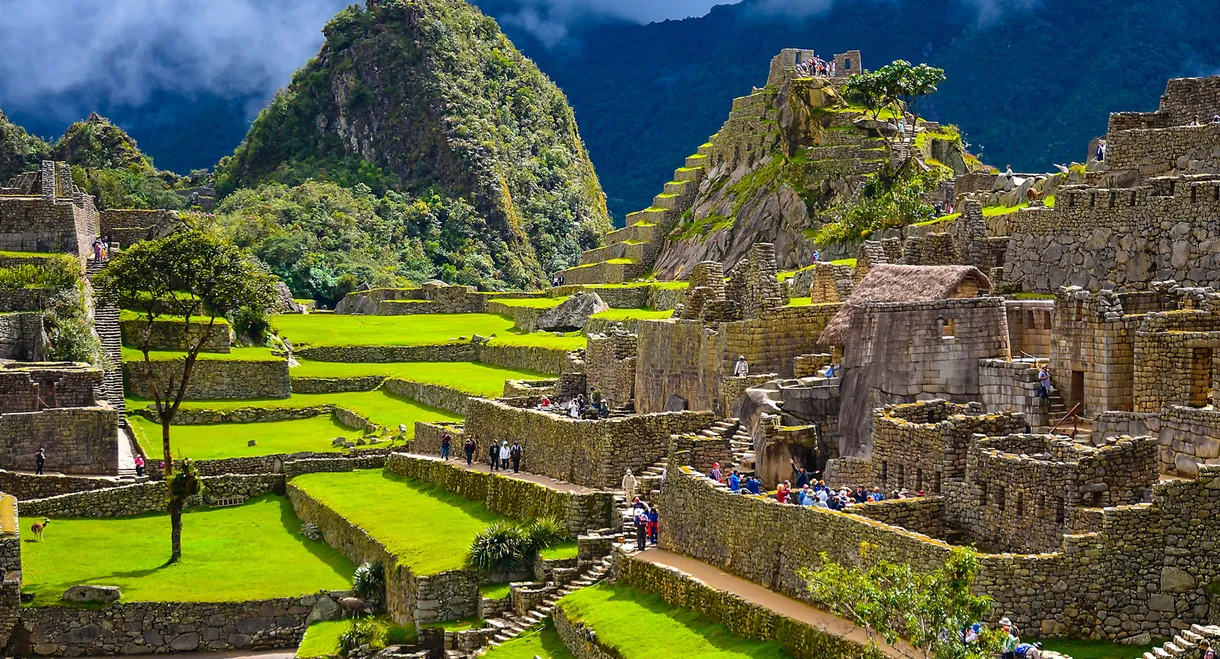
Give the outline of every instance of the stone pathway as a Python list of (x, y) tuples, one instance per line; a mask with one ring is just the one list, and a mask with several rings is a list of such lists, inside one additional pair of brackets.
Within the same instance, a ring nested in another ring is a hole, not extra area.
[[(804, 622), (817, 629), (864, 644), (869, 642), (865, 630), (844, 619), (725, 572), (695, 559), (655, 548), (632, 554), (636, 559), (675, 568), (717, 589), (734, 594), (749, 602), (760, 605), (784, 616)], [(896, 646), (878, 645), (886, 656), (904, 659), (922, 656), (916, 650), (905, 643), (900, 643)]]
[[(546, 476), (525, 472), (513, 473), (510, 468), (507, 472), (498, 470), (494, 473), (510, 478), (542, 485), (550, 489), (562, 492), (580, 494), (587, 494), (600, 491), (554, 479)], [(463, 454), (460, 458), (452, 458), (447, 461), (448, 465), (471, 471), (482, 473), (491, 473), (489, 463), (477, 461), (467, 467)], [(413, 458), (444, 462), (439, 456), (408, 453)]]
[(121, 477), (135, 478), (135, 465), (133, 448), (135, 441), (127, 429), (120, 426), (118, 430), (118, 475)]

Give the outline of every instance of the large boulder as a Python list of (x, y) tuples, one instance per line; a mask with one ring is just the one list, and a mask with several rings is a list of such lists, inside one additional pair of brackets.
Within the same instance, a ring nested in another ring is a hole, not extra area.
[(271, 311), (275, 313), (305, 313), (306, 311), (303, 306), (296, 302), (290, 290), (283, 281), (277, 281), (274, 286), (275, 300), (273, 303)]
[(541, 315), (536, 322), (538, 328), (547, 331), (571, 331), (582, 329), (592, 315), (608, 310), (609, 306), (596, 293), (580, 292), (575, 294), (559, 305)]
[(119, 600), (121, 596), (120, 588), (116, 586), (76, 585), (65, 591), (62, 597), (64, 601), (76, 603), (111, 603)]

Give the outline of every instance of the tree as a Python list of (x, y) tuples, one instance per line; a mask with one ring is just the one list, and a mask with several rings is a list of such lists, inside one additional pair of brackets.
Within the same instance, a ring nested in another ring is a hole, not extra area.
[(815, 570), (806, 569), (801, 573), (814, 602), (866, 629), (872, 640), (879, 636), (889, 643), (905, 640), (926, 658), (947, 659), (992, 659), (998, 648), (999, 636), (985, 629), (976, 642), (963, 641), (963, 632), (984, 617), (990, 609), (991, 598), (972, 594), (971, 586), (979, 570), (978, 557), (971, 549), (955, 548), (941, 567), (926, 573), (918, 572), (908, 565), (871, 559), (872, 544), (860, 543), (859, 565), (847, 567), (834, 562), (824, 553), (820, 554), (822, 566)]
[(850, 75), (844, 87), (844, 95), (846, 99), (863, 107), (873, 115), (874, 120), (878, 120), (882, 111), (892, 105), (894, 101), (886, 80), (875, 71)]
[[(185, 498), (198, 489), (197, 472), (188, 467), (176, 479), (170, 439), (171, 424), (186, 393), (194, 366), (218, 319), (241, 308), (267, 309), (273, 303), (273, 280), (246, 252), (211, 235), (197, 230), (187, 230), (156, 240), (141, 242), (119, 254), (94, 279), (95, 289), (122, 308), (138, 311), (139, 329), (129, 338), (143, 354), (144, 374), (162, 430), (164, 476), (171, 487), (170, 503), (172, 550), (168, 563), (176, 562), (181, 556), (181, 512)], [(167, 325), (171, 336), (180, 336), (185, 345), (184, 358), (175, 362), (162, 362), (163, 370), (154, 369), (151, 355), (154, 326)], [(184, 493), (175, 504), (175, 487)]]
[(877, 74), (884, 80), (884, 87), (891, 98), (901, 101), (906, 111), (912, 113), (914, 126), (918, 126), (919, 117), (918, 108), (918, 101), (922, 97), (936, 92), (939, 84), (946, 79), (945, 71), (925, 64), (913, 65), (904, 60), (897, 60), (878, 70)]

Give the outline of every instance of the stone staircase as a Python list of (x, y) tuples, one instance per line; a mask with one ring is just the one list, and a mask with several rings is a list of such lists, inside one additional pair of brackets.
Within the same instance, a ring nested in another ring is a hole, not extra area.
[[(103, 351), (110, 363), (104, 374), (103, 385), (99, 393), (119, 412), (121, 421), (124, 417), (125, 409), (121, 355), (122, 341), (119, 323), (119, 309), (114, 305), (94, 297), (94, 328), (101, 342)], [(90, 279), (107, 266), (108, 261), (98, 261), (90, 259), (86, 263), (86, 276)]]
[(1220, 641), (1220, 626), (1203, 626), (1195, 624), (1189, 630), (1183, 630), (1170, 641), (1142, 655), (1143, 659), (1165, 659), (1173, 657), (1187, 657), (1191, 659), (1200, 656), (1198, 648), (1199, 642), (1205, 639), (1209, 640), (1213, 647)]
[(1059, 424), (1055, 430), (1055, 434), (1069, 436), (1075, 431), (1074, 440), (1085, 442), (1091, 438), (1092, 420), (1078, 414), (1075, 419), (1065, 418), (1069, 413), (1068, 407), (1059, 390), (1055, 390), (1047, 398), (1048, 412), (1047, 417), (1049, 425), (1047, 431)]
[(561, 583), (550, 582), (554, 589), (523, 615), (517, 616), (511, 613), (505, 613), (502, 617), (485, 620), (487, 628), (495, 630), (487, 645), (474, 652), (473, 656), (480, 656), (493, 647), (506, 643), (529, 629), (536, 628), (544, 622), (561, 598), (579, 589), (593, 585), (603, 580), (609, 571), (612, 559), (607, 555), (588, 563), (584, 570), (576, 574), (574, 579)]
[(647, 274), (661, 249), (666, 235), (690, 207), (706, 174), (708, 157), (712, 148), (712, 142), (701, 145), (694, 155), (688, 157), (683, 167), (676, 170), (672, 181), (666, 183), (662, 192), (655, 197), (650, 208), (628, 214), (625, 227), (606, 233), (604, 246), (583, 252), (580, 266), (561, 271), (566, 284), (623, 283)]

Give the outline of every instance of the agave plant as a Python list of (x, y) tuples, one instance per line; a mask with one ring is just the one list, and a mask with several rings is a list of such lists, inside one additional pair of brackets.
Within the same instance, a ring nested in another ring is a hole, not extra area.
[(554, 517), (543, 517), (535, 520), (524, 529), (528, 551), (531, 555), (538, 551), (560, 543), (567, 539), (568, 533), (565, 527)]
[(506, 522), (495, 522), (487, 527), (477, 535), (471, 545), (469, 561), (473, 567), (483, 572), (514, 572), (523, 568), (530, 553), (529, 541), (522, 529)]
[(352, 585), (352, 589), (358, 597), (366, 601), (381, 601), (385, 582), (385, 575), (384, 566), (379, 561), (363, 563), (355, 570)]
[(353, 618), (351, 626), (340, 635), (339, 643), (341, 652), (346, 655), (363, 645), (380, 645), (384, 634), (382, 627), (373, 618)]

